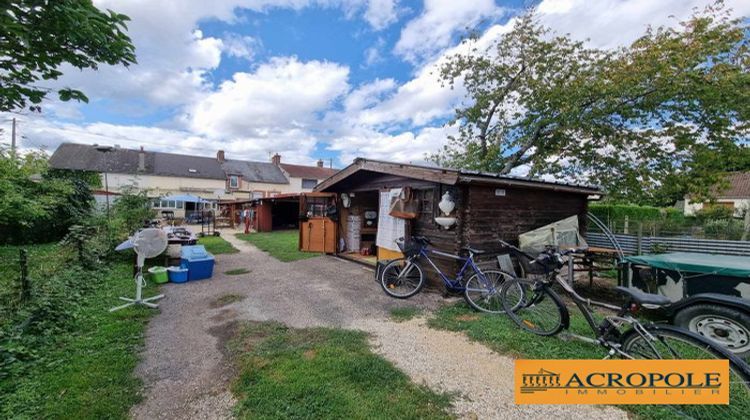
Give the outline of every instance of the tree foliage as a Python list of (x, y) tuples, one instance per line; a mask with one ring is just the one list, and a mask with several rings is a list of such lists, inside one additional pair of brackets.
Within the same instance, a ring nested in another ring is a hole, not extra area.
[(20, 155), (11, 152), (5, 148), (0, 147), (0, 223), (0, 231), (4, 232), (0, 237), (0, 243), (42, 243), (59, 239), (67, 233), (69, 227), (87, 217), (92, 207), (93, 199), (89, 185), (80, 179), (57, 178), (47, 173), (47, 155), (42, 152), (31, 152)]
[(750, 131), (750, 91), (748, 27), (741, 21), (732, 19), (720, 2), (699, 11), (677, 27), (649, 28), (644, 35), (629, 46), (611, 50), (594, 49), (567, 36), (555, 35), (538, 23), (533, 12), (517, 18), (511, 30), (485, 47), (481, 38), (467, 38), (464, 51), (453, 56), (440, 68), (442, 81), (452, 86), (460, 84), (467, 90), (468, 105), (456, 110), (455, 120), (460, 126), (459, 135), (432, 158), (440, 164), (506, 173), (520, 167), (528, 168), (531, 175), (551, 174), (571, 180), (595, 182), (606, 188), (613, 199), (660, 205), (669, 204), (686, 193), (697, 195), (706, 194), (724, 170), (747, 165), (748, 150), (745, 142)]
[[(62, 75), (61, 66), (66, 63), (78, 69), (97, 69), (100, 63), (127, 66), (136, 62), (134, 47), (125, 31), (128, 17), (110, 10), (103, 12), (96, 8), (90, 0), (15, 0), (1, 2), (0, 19), (0, 111), (10, 111), (28, 108), (33, 111), (41, 111), (40, 103), (52, 89), (39, 85), (40, 81), (56, 80)], [(79, 90), (66, 87), (57, 91), (59, 99), (63, 101), (75, 100), (87, 102), (88, 98)]]

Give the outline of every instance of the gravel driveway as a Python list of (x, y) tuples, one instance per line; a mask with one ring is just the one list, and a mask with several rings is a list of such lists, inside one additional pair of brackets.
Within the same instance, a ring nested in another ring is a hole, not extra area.
[[(223, 357), (222, 346), (235, 320), (277, 320), (294, 327), (325, 326), (363, 329), (371, 333), (376, 350), (417, 381), (440, 390), (460, 392), (455, 412), (463, 418), (495, 418), (553, 416), (560, 418), (627, 418), (621, 410), (581, 406), (539, 406), (519, 408), (512, 403), (512, 360), (492, 352), (482, 345), (470, 342), (460, 334), (429, 329), (417, 321), (398, 323), (386, 320), (392, 307), (417, 306), (433, 310), (444, 301), (438, 293), (422, 293), (406, 302), (388, 298), (373, 280), (373, 272), (357, 264), (326, 256), (288, 263), (280, 262), (228, 232), (222, 236), (242, 252), (217, 256), (213, 279), (182, 284), (168, 284), (162, 288), (166, 296), (160, 303), (161, 313), (153, 318), (146, 333), (146, 348), (136, 373), (145, 381), (145, 399), (130, 412), (135, 419), (221, 419), (230, 417), (234, 401), (228, 386), (232, 373), (230, 363)], [(247, 268), (251, 273), (229, 276), (223, 272), (238, 268)], [(468, 353), (477, 356), (462, 358), (461, 366), (455, 367), (455, 356)], [(236, 301), (222, 306), (221, 298)]]

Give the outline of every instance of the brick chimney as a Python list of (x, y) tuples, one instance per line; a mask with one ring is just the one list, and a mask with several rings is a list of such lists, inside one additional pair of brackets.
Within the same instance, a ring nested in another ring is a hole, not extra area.
[(323, 168), (324, 165), (324, 161), (321, 159), (320, 158), (317, 162), (317, 167), (322, 168)]
[(277, 153), (276, 153), (272, 156), (271, 161), (274, 165), (275, 165), (279, 166), (281, 162), (281, 156)]
[(145, 154), (144, 147), (140, 145), (140, 150), (138, 156), (138, 171), (144, 171), (146, 170), (145, 165)]
[(222, 150), (218, 150), (216, 156), (218, 162), (220, 163), (224, 163), (225, 161), (225, 152)]

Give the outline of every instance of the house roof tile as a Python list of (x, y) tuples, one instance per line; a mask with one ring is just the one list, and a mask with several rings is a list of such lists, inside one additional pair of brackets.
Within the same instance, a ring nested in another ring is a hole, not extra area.
[(282, 169), (288, 173), (291, 177), (321, 180), (325, 179), (338, 172), (336, 169), (314, 166), (308, 166), (289, 164), (281, 163), (280, 165)]

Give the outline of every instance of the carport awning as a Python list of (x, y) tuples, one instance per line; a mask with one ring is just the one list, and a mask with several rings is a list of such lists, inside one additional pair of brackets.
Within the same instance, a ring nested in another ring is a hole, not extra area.
[(159, 199), (164, 200), (171, 200), (184, 202), (199, 203), (205, 203), (210, 201), (206, 200), (200, 197), (187, 194), (184, 195), (163, 196)]
[(746, 257), (697, 253), (676, 252), (664, 254), (646, 255), (626, 257), (627, 261), (632, 263), (670, 270), (693, 273), (715, 274), (734, 277), (746, 278), (750, 278), (750, 259)]

